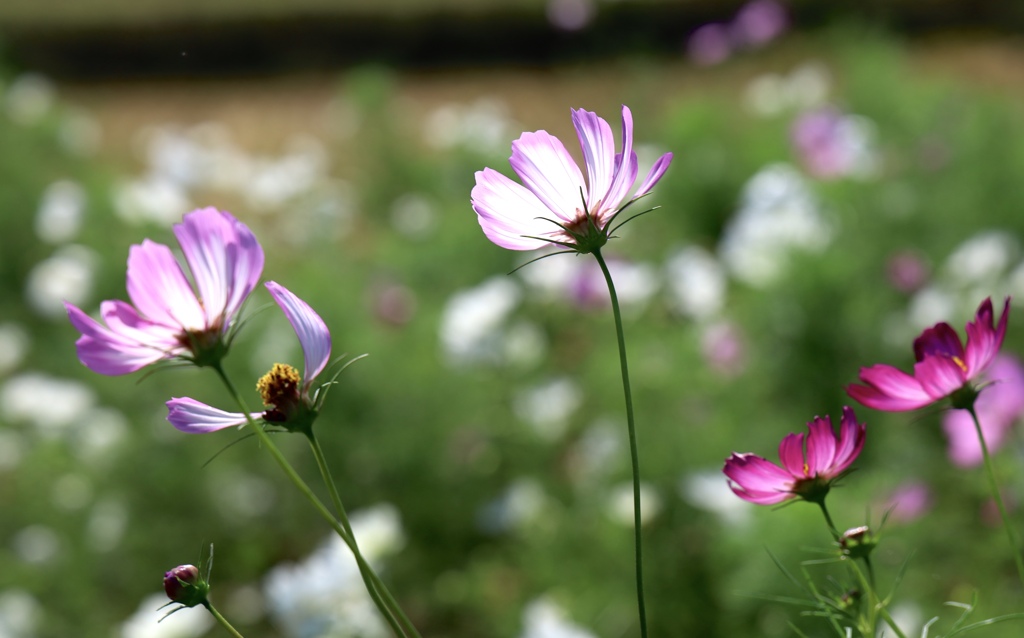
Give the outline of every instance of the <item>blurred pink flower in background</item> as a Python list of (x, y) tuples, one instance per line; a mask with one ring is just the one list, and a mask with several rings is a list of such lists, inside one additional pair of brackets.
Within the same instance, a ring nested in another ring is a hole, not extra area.
[(791, 128), (791, 140), (803, 166), (815, 178), (830, 179), (851, 176), (865, 176), (871, 174), (878, 162), (873, 149), (873, 126), (863, 118), (846, 114), (832, 106), (825, 106), (803, 112), (797, 117)]
[(779, 3), (773, 0), (752, 0), (739, 9), (733, 21), (731, 30), (737, 44), (752, 48), (765, 45), (783, 34), (787, 28), (789, 21), (785, 8)]
[[(1016, 421), (1024, 414), (1024, 367), (1016, 356), (1001, 354), (996, 357), (991, 366), (978, 380), (988, 384), (980, 394), (975, 404), (983, 435), (990, 452), (996, 451), (1005, 441), (1007, 435)], [(943, 414), (943, 428), (949, 441), (948, 452), (951, 462), (962, 467), (978, 466), (983, 460), (981, 448), (972, 418), (967, 410), (950, 410)]]
[(924, 331), (913, 343), (916, 362), (912, 376), (884, 363), (860, 369), (859, 376), (864, 385), (852, 384), (847, 387), (849, 396), (868, 407), (885, 411), (904, 411), (917, 409), (951, 396), (954, 400), (954, 407), (967, 408), (966, 401), (973, 399), (977, 392), (976, 381), (989, 367), (1000, 350), (1006, 331), (1011, 300), (1007, 296), (998, 326), (994, 325), (994, 316), (991, 298), (986, 298), (980, 306), (975, 319), (966, 325), (967, 341), (965, 347), (955, 330), (947, 323), (941, 322)]
[(866, 429), (864, 424), (859, 424), (852, 408), (844, 407), (839, 438), (835, 434), (830, 417), (816, 417), (808, 424), (809, 434), (792, 433), (784, 437), (779, 447), (781, 467), (751, 453), (733, 454), (726, 460), (723, 471), (729, 479), (731, 489), (741, 498), (751, 503), (769, 505), (798, 497), (814, 502), (822, 502), (833, 481), (841, 476), (857, 457), (863, 448)]
[(694, 63), (701, 66), (712, 66), (725, 61), (732, 54), (733, 48), (732, 40), (728, 26), (720, 23), (709, 23), (697, 28), (689, 37), (687, 43), (687, 54)]
[(884, 511), (889, 512), (888, 521), (903, 524), (909, 523), (921, 517), (931, 509), (933, 503), (932, 492), (924, 482), (912, 481), (899, 485), (885, 500), (882, 506)]
[(921, 288), (928, 280), (930, 273), (928, 265), (920, 255), (910, 249), (894, 253), (888, 260), (886, 266), (887, 277), (890, 284), (897, 290), (904, 293), (911, 293)]
[(742, 373), (746, 367), (747, 360), (745, 340), (738, 327), (731, 322), (723, 321), (707, 325), (701, 336), (701, 352), (706, 363), (717, 372), (730, 377)]

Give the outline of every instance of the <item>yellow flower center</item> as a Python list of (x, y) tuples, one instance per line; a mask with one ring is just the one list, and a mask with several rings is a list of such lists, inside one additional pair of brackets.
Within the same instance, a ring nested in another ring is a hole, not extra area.
[(273, 407), (283, 411), (297, 402), (299, 397), (299, 388), (301, 377), (295, 368), (286, 364), (275, 363), (271, 370), (258, 381), (257, 388), (266, 407)]

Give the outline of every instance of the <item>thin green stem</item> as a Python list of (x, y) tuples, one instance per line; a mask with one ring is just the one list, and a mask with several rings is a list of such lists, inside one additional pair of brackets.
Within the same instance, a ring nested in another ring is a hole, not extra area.
[(641, 525), (642, 521), (641, 510), (640, 478), (639, 459), (631, 390), (629, 380), (625, 340), (619, 304), (611, 274), (599, 249), (595, 249), (593, 253), (601, 269), (607, 283), (614, 317), (617, 338), (626, 411), (632, 470), (634, 514), (635, 560), (637, 598), (641, 637), (647, 638), (647, 624), (643, 577), (643, 559)]
[(208, 600), (202, 603), (203, 605), (223, 627), (227, 631), (233, 636), (237, 638), (244, 638), (241, 633), (237, 631), (217, 609)]
[(996, 477), (994, 466), (981, 427), (980, 422), (973, 404), (968, 410), (972, 418), (977, 433), (990, 486), (993, 496), (1002, 520), (1009, 544), (1015, 560), (1019, 578), (1024, 586), (1024, 565), (1017, 539), (1012, 527), (1006, 510), (1003, 501)]
[[(261, 443), (269, 452), (291, 481), (335, 531), (348, 547), (353, 549), (353, 555), (359, 556), (349, 527), (340, 523), (297, 473), (268, 435), (251, 416), (244, 401), (219, 364), (213, 367), (246, 418), (247, 423), (258, 437)], [(375, 588), (368, 587), (368, 591), (384, 617), (391, 625), (397, 636), (405, 637), (409, 635), (394, 622), (391, 612), (374, 594)]]
[[(855, 560), (847, 559), (847, 563), (855, 574), (862, 587), (868, 592), (870, 604), (872, 605), (872, 611), (877, 612), (899, 638), (906, 638), (906, 636), (892, 617), (887, 608), (886, 603), (879, 598), (876, 591), (857, 564)], [(870, 637), (877, 635), (874, 618), (872, 615)]]
[(365, 559), (360, 550), (346, 511), (331, 474), (321, 445), (311, 429), (306, 433), (324, 481), (338, 514), (338, 519), (347, 532), (351, 540), (350, 548), (356, 560), (367, 590), (377, 606), (382, 612), (396, 634), (420, 638), (420, 634), (380, 578)]
[(819, 501), (815, 500), (823, 514), (830, 533), (835, 541), (840, 541), (840, 535), (829, 513), (825, 504), (824, 499)]

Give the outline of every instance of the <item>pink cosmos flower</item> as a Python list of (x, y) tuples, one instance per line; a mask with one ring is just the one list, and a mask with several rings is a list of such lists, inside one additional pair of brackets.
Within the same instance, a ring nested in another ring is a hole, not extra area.
[[(978, 397), (975, 407), (986, 444), (991, 453), (1000, 448), (1013, 425), (1024, 413), (1024, 367), (1017, 358), (1006, 354), (996, 356), (991, 366), (979, 379), (982, 383), (992, 383)], [(964, 410), (951, 410), (943, 413), (943, 427), (948, 440), (948, 454), (953, 463), (963, 468), (982, 464), (983, 456), (974, 423), (969, 413)]]
[(594, 252), (606, 243), (612, 230), (609, 226), (627, 205), (649, 192), (668, 168), (673, 154), (667, 153), (659, 158), (634, 194), (628, 197), (638, 174), (638, 159), (632, 148), (633, 123), (630, 109), (622, 106), (622, 153), (616, 153), (614, 136), (607, 122), (592, 112), (572, 109), (572, 118), (578, 136), (587, 173), (586, 182), (579, 167), (559, 140), (545, 131), (525, 132), (512, 145), (511, 166), (524, 184), (519, 184), (489, 167), (475, 174), (476, 184), (471, 193), (472, 204), (485, 235), (498, 246), (513, 250), (532, 250), (556, 243), (581, 253)]
[(1005, 335), (1011, 299), (1007, 296), (998, 326), (994, 325), (993, 308), (990, 297), (984, 300), (978, 310), (975, 320), (966, 324), (967, 340), (966, 346), (962, 345), (959, 336), (949, 324), (943, 322), (925, 330), (914, 342), (915, 363), (913, 376), (883, 363), (860, 370), (859, 378), (866, 385), (851, 384), (847, 389), (848, 394), (857, 401), (871, 408), (888, 411), (906, 411), (923, 407), (946, 397), (951, 397), (955, 408), (969, 408), (977, 396), (978, 388), (971, 383), (988, 369), (998, 353)]
[[(252, 419), (261, 419), (270, 424), (280, 425), (291, 431), (304, 431), (310, 427), (324, 399), (320, 391), (309, 393), (313, 382), (325, 367), (331, 354), (331, 337), (327, 326), (316, 312), (305, 302), (276, 282), (267, 282), (265, 285), (288, 319), (296, 333), (304, 354), (304, 371), (301, 377), (293, 367), (279, 363), (257, 383), (266, 411), (248, 414)], [(206, 433), (245, 424), (248, 417), (243, 413), (227, 412), (186, 397), (168, 400), (168, 421), (177, 429), (187, 433)]]
[(814, 502), (821, 502), (831, 485), (851, 465), (863, 448), (865, 437), (865, 425), (857, 423), (853, 409), (844, 407), (838, 440), (829, 417), (816, 417), (808, 424), (809, 434), (805, 437), (804, 433), (792, 433), (783, 438), (779, 448), (781, 467), (753, 454), (732, 454), (726, 461), (723, 471), (728, 478), (733, 492), (748, 502), (766, 505), (776, 504), (797, 497)]
[(82, 334), (76, 343), (79, 359), (86, 367), (100, 374), (119, 375), (130, 373), (161, 360), (181, 358), (204, 366), (219, 361), (227, 349), (228, 335), (237, 314), (261, 277), (264, 260), (262, 248), (249, 228), (228, 213), (211, 207), (190, 212), (173, 229), (192, 275), (191, 283), (169, 247), (146, 239), (130, 248), (127, 271), (127, 290), (131, 303), (119, 300), (104, 300), (99, 307), (104, 324), (97, 321), (72, 304), (65, 303), (70, 322)]

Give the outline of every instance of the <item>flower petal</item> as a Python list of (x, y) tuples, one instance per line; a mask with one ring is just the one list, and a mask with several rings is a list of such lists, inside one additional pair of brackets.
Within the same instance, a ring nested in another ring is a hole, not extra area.
[(850, 384), (847, 388), (847, 393), (860, 403), (874, 409), (889, 411), (903, 411), (916, 409), (932, 403), (935, 399), (923, 389), (920, 382), (910, 375), (888, 365), (879, 364), (868, 368), (862, 368), (859, 375), (861, 380), (867, 385)]
[(580, 109), (571, 111), (573, 123), (577, 133), (587, 171), (588, 194), (587, 201), (588, 210), (596, 216), (599, 212), (599, 206), (602, 202), (607, 205), (606, 197), (615, 175), (615, 155), (614, 136), (608, 123), (593, 112)]
[(1005, 335), (1010, 307), (1010, 298), (1006, 297), (998, 326), (993, 328), (993, 311), (991, 298), (984, 300), (979, 308), (975, 320), (966, 324), (967, 340), (964, 359), (967, 370), (967, 376), (972, 379), (987, 369), (1000, 350)]
[(802, 433), (791, 433), (783, 438), (779, 447), (779, 455), (783, 466), (794, 478), (805, 478), (809, 476), (805, 470), (804, 441), (805, 435)]
[[(82, 335), (76, 342), (76, 349), (80, 362), (94, 372), (111, 376), (131, 373), (168, 356), (164, 350), (117, 333), (98, 322), (70, 303), (64, 303), (70, 322)], [(134, 308), (123, 302), (115, 302), (135, 313)]]
[(646, 177), (637, 190), (632, 199), (634, 200), (648, 193), (661, 178), (669, 167), (673, 158), (673, 154), (669, 152), (661, 156), (654, 164)]
[(926, 392), (936, 400), (946, 397), (962, 387), (967, 381), (966, 371), (959, 362), (944, 356), (929, 356), (914, 366), (914, 376)]
[(550, 211), (531, 191), (493, 169), (486, 168), (475, 174), (476, 184), (471, 193), (472, 207), (478, 215), (478, 220), (486, 236), (494, 243), (504, 248), (514, 250), (531, 250), (547, 246), (548, 242), (533, 238), (547, 235), (553, 232), (560, 233), (558, 226), (543, 218), (550, 217)]
[(127, 273), (127, 292), (132, 302), (142, 315), (153, 321), (178, 328), (182, 331), (203, 330), (207, 327), (202, 307), (169, 247), (146, 239), (139, 245), (134, 245), (130, 248)]
[(617, 213), (634, 184), (638, 173), (638, 160), (633, 148), (633, 122), (630, 110), (623, 104), (622, 111), (621, 133), (623, 144), (622, 150), (616, 157), (614, 177), (606, 195), (603, 197), (605, 208)]
[(288, 319), (296, 333), (303, 350), (305, 362), (304, 381), (304, 389), (308, 389), (314, 379), (325, 367), (329, 359), (331, 351), (331, 335), (322, 318), (306, 303), (281, 285), (271, 281), (265, 285)]
[(723, 471), (730, 480), (730, 488), (743, 499), (756, 504), (775, 504), (793, 497), (791, 491), (793, 484), (793, 477), (783, 469), (754, 454), (738, 454), (734, 453), (726, 460)]
[(257, 284), (262, 273), (264, 258), (263, 250), (251, 231), (229, 213), (212, 208), (203, 208), (185, 215), (181, 224), (175, 225), (174, 231), (194, 278), (205, 313), (205, 326), (210, 327), (217, 326), (226, 330), (230, 320)]
[[(182, 398), (174, 398), (166, 403), (168, 410), (167, 420), (177, 429), (183, 432), (197, 434), (208, 433), (234, 426), (244, 425), (247, 421), (245, 413), (232, 413), (221, 410), (187, 397)], [(262, 413), (253, 413), (249, 415), (254, 419), (262, 418)]]
[(943, 322), (926, 329), (914, 342), (913, 346), (916, 360), (920, 362), (929, 356), (936, 356), (955, 357), (961, 361), (964, 361), (964, 350), (957, 333), (949, 324)]
[(562, 221), (571, 222), (576, 218), (588, 196), (582, 173), (560, 140), (543, 131), (525, 132), (512, 145), (511, 166), (521, 179), (524, 185), (552, 212)]
[(833, 464), (829, 471), (829, 478), (839, 475), (848, 468), (859, 455), (863, 448), (866, 435), (866, 428), (864, 424), (858, 424), (854, 410), (848, 406), (844, 406), (840, 429), (840, 436), (838, 446), (835, 452)]
[(834, 462), (836, 449), (836, 440), (830, 417), (826, 414), (825, 418), (816, 416), (808, 425), (809, 433), (807, 440), (807, 457), (808, 475), (812, 477), (821, 477), (827, 479), (831, 477), (830, 470)]

